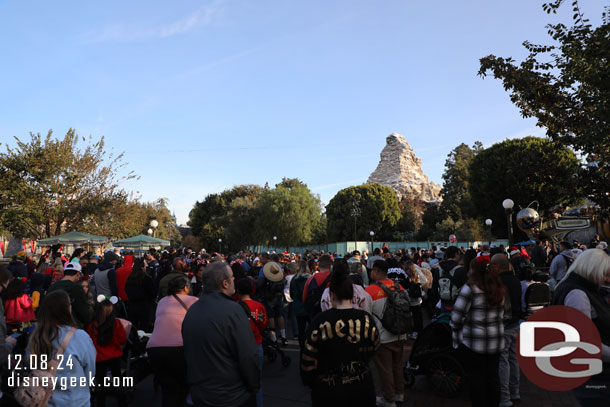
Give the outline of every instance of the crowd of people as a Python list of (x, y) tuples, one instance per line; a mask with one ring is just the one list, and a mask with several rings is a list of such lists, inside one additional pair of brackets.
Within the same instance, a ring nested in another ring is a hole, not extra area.
[[(356, 251), (345, 255), (320, 252), (291, 253), (245, 252), (224, 254), (186, 249), (151, 250), (140, 255), (110, 250), (98, 255), (79, 248), (68, 257), (58, 246), (47, 251), (37, 260), (20, 251), (8, 266), (0, 266), (0, 313), (0, 361), (4, 369), (20, 335), (27, 335), (26, 355), (44, 355), (51, 360), (59, 348), (75, 363), (54, 373), (59, 377), (95, 377), (95, 382), (124, 375), (124, 351), (131, 334), (145, 342), (147, 357), (162, 395), (162, 406), (263, 406), (261, 379), (266, 343), (285, 348), (291, 338), (299, 340), (301, 381), (311, 388), (312, 405), (393, 406), (409, 402), (404, 382), (405, 344), (418, 336), (430, 321), (444, 319), (450, 324), (455, 351), (466, 361), (472, 405), (509, 407), (520, 398), (519, 368), (514, 348), (520, 324), (531, 311), (527, 288), (536, 283), (548, 286), (549, 302), (574, 307), (592, 319), (601, 334), (604, 373), (590, 380), (608, 380), (610, 356), (610, 308), (608, 294), (601, 289), (610, 283), (610, 256), (605, 242), (590, 248), (575, 242), (560, 242), (558, 248), (541, 240), (526, 246), (505, 248), (483, 245), (476, 248), (414, 248), (391, 251), (385, 246), (370, 253)], [(47, 405), (103, 406), (110, 395), (122, 406), (128, 405), (127, 389), (116, 383), (108, 387), (78, 386), (54, 390)], [(607, 404), (608, 391), (580, 388), (574, 391), (575, 398), (597, 398)]]

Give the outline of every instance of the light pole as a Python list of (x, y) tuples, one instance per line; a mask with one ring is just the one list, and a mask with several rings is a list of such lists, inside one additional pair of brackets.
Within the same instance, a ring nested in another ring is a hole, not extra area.
[(373, 245), (374, 231), (370, 231), (369, 234), (370, 234), (371, 244), (371, 249), (370, 254), (372, 257), (373, 253), (373, 249), (374, 251)]
[(220, 238), (218, 239), (219, 247), (219, 254), (223, 253), (222, 252), (222, 239)]
[(505, 210), (505, 211), (507, 218), (507, 228), (508, 234), (509, 248), (512, 246), (513, 242), (513, 236), (512, 217), (514, 202), (510, 199), (505, 199), (502, 203), (502, 205)]
[(152, 236), (155, 237), (155, 232), (159, 224), (157, 220), (155, 219), (154, 219), (150, 221), (150, 224), (149, 224), (152, 229)]
[(489, 244), (491, 247), (491, 228), (493, 221), (489, 218), (485, 220), (485, 223), (488, 227), (488, 234)]
[(276, 240), (277, 242), (277, 236), (273, 236), (274, 243), (273, 252), (274, 250), (277, 254)]
[(359, 204), (359, 200), (355, 198), (352, 202), (352, 209), (351, 213), (354, 219), (354, 238), (355, 246), (354, 250), (357, 250), (357, 217), (360, 216), (361, 210), (360, 212)]
[(148, 235), (152, 236), (153, 234), (153, 229), (151, 228), (149, 228), (147, 232), (148, 234)]

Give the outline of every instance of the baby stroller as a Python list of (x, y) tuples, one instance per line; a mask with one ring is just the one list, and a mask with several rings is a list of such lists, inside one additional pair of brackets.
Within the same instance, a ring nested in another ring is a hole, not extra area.
[(450, 399), (459, 396), (464, 389), (467, 381), (466, 373), (452, 344), (452, 337), (448, 319), (451, 314), (441, 314), (437, 319), (429, 324), (420, 332), (413, 345), (409, 359), (404, 369), (405, 381), (405, 387), (411, 387), (415, 382), (415, 375), (420, 374), (425, 375), (434, 393)]
[(136, 330), (132, 323), (123, 319), (119, 319), (125, 329), (127, 336), (127, 341), (124, 346), (122, 359), (125, 364), (123, 375), (127, 377), (132, 377), (134, 381), (134, 386), (153, 372), (146, 351), (146, 343), (148, 342), (149, 336), (142, 331)]
[(269, 362), (273, 362), (277, 359), (278, 353), (281, 359), (282, 366), (287, 367), (291, 364), (291, 358), (281, 349), (280, 345), (277, 341), (273, 341), (271, 335), (271, 331), (268, 329), (262, 332), (262, 341), (263, 353)]

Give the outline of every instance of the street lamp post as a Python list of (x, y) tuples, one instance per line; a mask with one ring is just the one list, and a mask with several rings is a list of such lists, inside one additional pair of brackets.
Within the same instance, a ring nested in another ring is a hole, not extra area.
[(152, 236), (155, 237), (155, 232), (159, 224), (157, 220), (155, 219), (154, 219), (150, 221), (150, 224), (149, 224), (152, 229)]
[(513, 236), (512, 215), (513, 211), (514, 203), (511, 199), (505, 199), (502, 203), (502, 205), (505, 210), (505, 211), (507, 218), (507, 226), (509, 246), (510, 248), (513, 244)]
[(488, 236), (489, 244), (491, 247), (491, 228), (493, 221), (489, 218), (485, 220), (485, 223), (488, 227)]
[(359, 205), (359, 201), (355, 198), (352, 203), (352, 211), (351, 213), (354, 219), (354, 238), (355, 246), (354, 250), (357, 250), (357, 217), (360, 216), (361, 211), (360, 210)]
[(151, 228), (149, 228), (147, 232), (148, 234), (148, 235), (152, 236), (153, 234), (153, 229)]
[(222, 252), (222, 239), (220, 238), (218, 239), (219, 247), (219, 254), (223, 253)]
[(277, 236), (273, 236), (274, 243), (273, 252), (274, 250), (277, 254), (277, 245), (276, 247)]
[(369, 234), (370, 234), (371, 244), (370, 254), (372, 257), (373, 253), (373, 249), (374, 251), (373, 245), (374, 231), (370, 231)]

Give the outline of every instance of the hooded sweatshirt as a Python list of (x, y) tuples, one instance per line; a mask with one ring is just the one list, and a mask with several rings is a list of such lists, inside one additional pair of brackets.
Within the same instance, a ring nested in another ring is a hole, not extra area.
[(119, 297), (124, 301), (128, 301), (128, 297), (125, 291), (125, 286), (127, 279), (131, 273), (134, 261), (133, 255), (126, 255), (124, 259), (124, 265), (116, 270), (116, 278), (118, 290)]
[(98, 267), (94, 274), (95, 289), (97, 295), (101, 294), (109, 296), (118, 296), (117, 276), (115, 266), (109, 262), (103, 261)]

